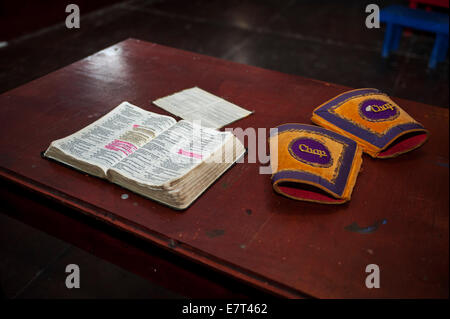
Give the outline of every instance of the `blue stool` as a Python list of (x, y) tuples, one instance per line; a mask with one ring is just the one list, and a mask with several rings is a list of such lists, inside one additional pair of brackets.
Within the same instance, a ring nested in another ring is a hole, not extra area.
[(383, 8), (380, 12), (380, 21), (387, 23), (382, 52), (382, 57), (387, 58), (391, 51), (398, 49), (403, 27), (407, 27), (421, 30), (436, 33), (436, 37), (433, 49), (429, 60), (428, 67), (432, 69), (436, 67), (437, 63), (445, 60), (447, 54), (449, 38), (449, 15), (436, 12), (429, 12), (417, 9), (413, 9), (399, 5), (393, 5)]

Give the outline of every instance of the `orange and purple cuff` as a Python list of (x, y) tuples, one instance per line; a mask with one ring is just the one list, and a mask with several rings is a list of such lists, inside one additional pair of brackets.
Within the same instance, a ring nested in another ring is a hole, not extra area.
[(363, 151), (376, 158), (385, 158), (394, 157), (420, 147), (427, 140), (428, 132), (421, 124), (416, 121), (385, 94), (376, 89), (369, 88), (348, 91), (343, 93), (319, 106), (313, 111), (312, 122), (333, 131), (346, 136), (354, 140), (362, 147)]
[(277, 192), (290, 198), (321, 203), (336, 204), (344, 203), (350, 199), (362, 162), (362, 149), (357, 143), (346, 137), (326, 129), (312, 125), (300, 124), (284, 124), (272, 131), (269, 142), (270, 146), (273, 188)]

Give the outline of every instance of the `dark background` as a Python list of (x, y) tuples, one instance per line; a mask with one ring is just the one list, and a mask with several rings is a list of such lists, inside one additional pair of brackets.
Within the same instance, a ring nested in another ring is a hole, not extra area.
[[(413, 30), (404, 32), (399, 49), (387, 59), (381, 58), (384, 29), (366, 29), (366, 4), (375, 3), (382, 7), (394, 3), (408, 5), (407, 1), (367, 1), (305, 0), (301, 1), (251, 0), (238, 1), (200, 0), (169, 0), (91, 1), (87, 0), (63, 1), (50, 0), (32, 1), (19, 1), (1, 0), (0, 5), (0, 62), (0, 93), (14, 88), (130, 37), (243, 63), (356, 88), (365, 87), (379, 88), (390, 95), (447, 108), (449, 103), (448, 78), (448, 58), (434, 70), (426, 69), (434, 40), (434, 35)], [(159, 298), (182, 297), (143, 279), (60, 240), (0, 214), (0, 287), (5, 298)], [(66, 275), (63, 270), (68, 263), (77, 263), (81, 269), (81, 289), (68, 290), (64, 285)], [(70, 2), (79, 5), (81, 14), (81, 29), (66, 29), (64, 22), (67, 15), (65, 8)], [(434, 10), (448, 12), (436, 7)]]

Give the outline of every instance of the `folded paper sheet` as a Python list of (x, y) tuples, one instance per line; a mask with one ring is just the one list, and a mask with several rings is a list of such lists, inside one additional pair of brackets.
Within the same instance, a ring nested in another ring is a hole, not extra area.
[(394, 157), (419, 147), (426, 141), (428, 134), (427, 130), (402, 109), (385, 94), (376, 89), (370, 88), (349, 91), (339, 95), (316, 108), (313, 112), (312, 121), (317, 124), (331, 130), (348, 137), (354, 140), (361, 145), (364, 151), (373, 157), (384, 158)]
[(286, 196), (294, 199), (331, 204), (343, 203), (349, 200), (362, 163), (362, 149), (356, 142), (344, 136), (317, 126), (302, 124), (285, 124), (277, 127), (276, 131), (271, 131), (270, 148), (273, 186), (275, 191)]
[(193, 87), (153, 101), (154, 104), (171, 113), (184, 119), (206, 127), (218, 129), (250, 115), (252, 112), (201, 89), (197, 87)]

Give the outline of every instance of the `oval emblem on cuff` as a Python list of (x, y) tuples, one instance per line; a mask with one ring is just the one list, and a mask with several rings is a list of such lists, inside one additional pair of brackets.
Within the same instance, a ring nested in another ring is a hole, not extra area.
[(362, 118), (369, 121), (375, 122), (392, 120), (398, 117), (400, 113), (398, 106), (391, 102), (378, 99), (367, 99), (360, 103), (359, 108), (359, 112)]
[(299, 161), (313, 166), (320, 167), (328, 167), (332, 165), (333, 161), (330, 152), (327, 147), (320, 142), (314, 139), (301, 137), (303, 138), (294, 139), (289, 145), (288, 148), (289, 152), (293, 157)]

